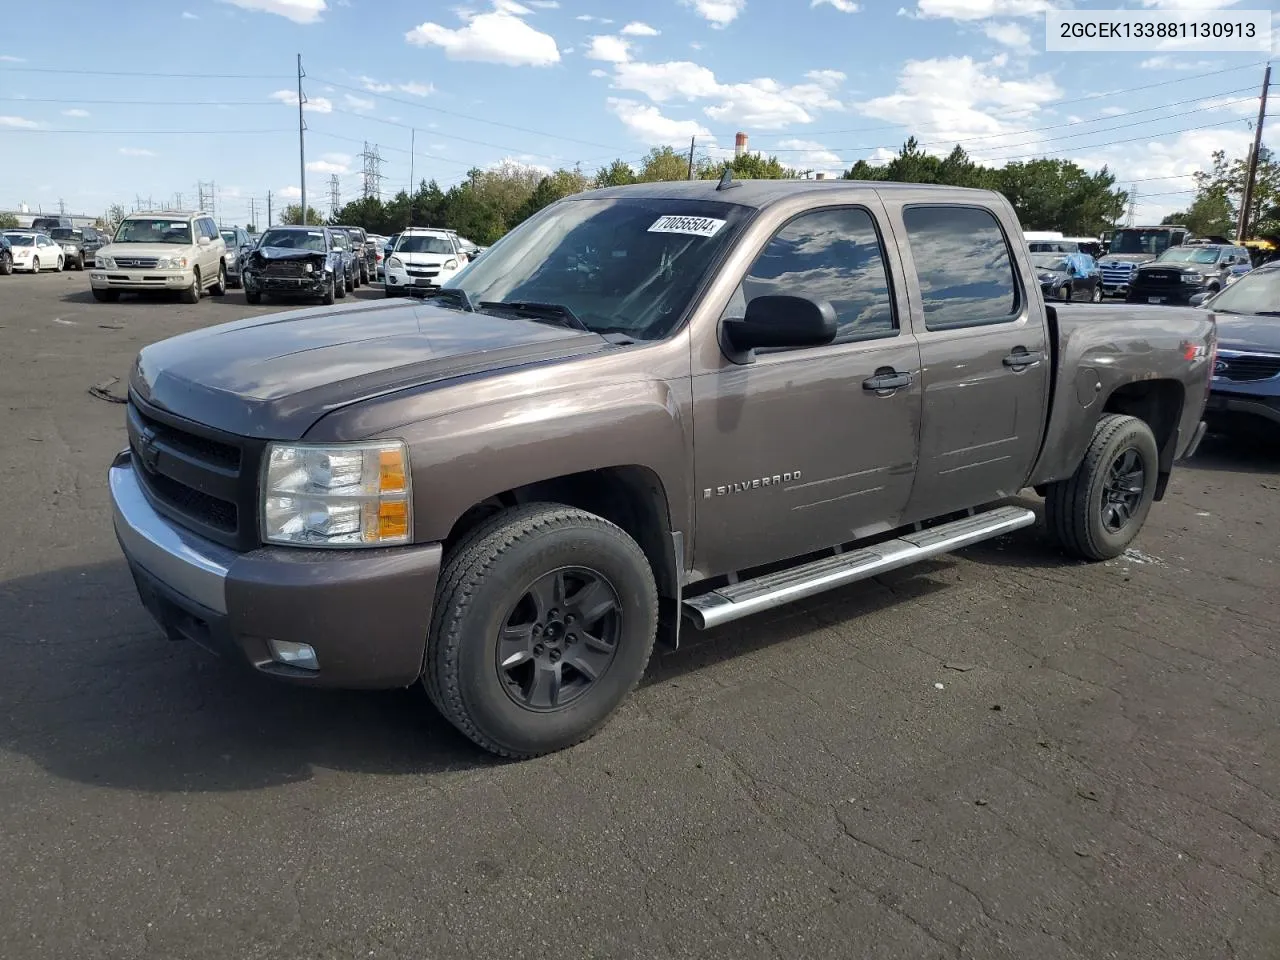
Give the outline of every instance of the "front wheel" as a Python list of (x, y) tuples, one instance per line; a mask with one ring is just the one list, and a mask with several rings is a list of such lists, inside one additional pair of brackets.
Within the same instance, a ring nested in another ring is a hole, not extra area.
[(1153, 505), (1159, 470), (1159, 452), (1154, 434), (1144, 421), (1127, 415), (1107, 414), (1095, 426), (1092, 439), (1078, 468), (1070, 478), (1050, 484), (1045, 501), (1046, 523), (1052, 536), (1067, 553), (1082, 559), (1095, 561), (1111, 559), (1122, 554), (1141, 529)]
[(32, 270), (33, 274), (38, 274), (41, 270), (39, 258), (34, 256), (32, 259)]
[(1094, 285), (1091, 295), (1091, 302), (1096, 304), (1102, 302), (1103, 298), (1102, 289), (1100, 285)]
[(424, 684), (433, 703), (452, 724), (481, 747), (502, 757), (527, 758), (566, 748), (593, 736), (640, 680), (654, 644), (657, 624), (657, 592), (650, 564), (634, 540), (614, 524), (579, 509), (544, 502), (506, 510), (480, 525), (453, 549), (441, 573), (429, 637)]
[(1073, 288), (1071, 284), (1067, 283), (1062, 286), (1059, 291), (1060, 300), (1061, 299), (1066, 302), (1071, 302), (1073, 298)]
[(246, 289), (245, 294), (246, 302), (251, 305), (257, 305), (261, 303), (262, 299), (262, 295), (260, 291)]
[(180, 298), (183, 303), (194, 304), (200, 302), (202, 291), (202, 285), (199, 271), (197, 268), (193, 273), (193, 278), (192, 282), (186, 289), (181, 292)]
[(332, 276), (327, 283), (321, 299), (324, 305), (331, 305), (335, 303), (335, 279)]
[(225, 295), (227, 290), (227, 279), (225, 265), (219, 264), (218, 278), (215, 284), (210, 288), (211, 295), (220, 297)]
[(351, 276), (345, 275), (343, 281), (345, 292), (349, 293), (354, 291), (356, 287), (355, 279)]
[(0, 251), (0, 275), (10, 275), (13, 270), (13, 264), (11, 256), (7, 251)]
[(333, 279), (333, 284), (335, 288), (335, 293), (337, 298), (345, 298), (349, 290), (349, 285), (345, 277), (335, 275)]

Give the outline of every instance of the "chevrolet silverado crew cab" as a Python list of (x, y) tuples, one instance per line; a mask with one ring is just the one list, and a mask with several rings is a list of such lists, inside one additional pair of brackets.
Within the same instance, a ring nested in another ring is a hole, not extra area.
[(578, 743), (598, 729), (640, 679), (655, 643), (677, 644), (682, 621), (706, 629), (1033, 524), (1037, 515), (1015, 496), (1030, 487), (1044, 497), (1046, 526), (1069, 555), (1099, 561), (1122, 553), (1165, 491), (1174, 464), (1198, 446), (1216, 346), (1213, 315), (1193, 308), (1076, 304), (1047, 307), (1013, 208), (997, 193), (946, 187), (841, 181), (725, 181), (609, 187), (563, 199), (524, 222), (456, 276), (421, 298), (291, 311), (198, 330), (144, 347), (131, 371), (126, 412), (128, 444), (108, 469), (115, 528), (143, 601), (171, 638), (188, 638), (275, 677), (320, 686), (387, 688), (422, 683), (443, 715), (485, 750), (525, 758)]

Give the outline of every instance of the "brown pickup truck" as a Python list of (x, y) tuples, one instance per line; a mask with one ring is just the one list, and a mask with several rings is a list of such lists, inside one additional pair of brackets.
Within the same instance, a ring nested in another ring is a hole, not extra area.
[(1121, 554), (1164, 493), (1174, 464), (1197, 447), (1216, 345), (1212, 316), (1196, 309), (1044, 303), (1014, 210), (996, 193), (912, 184), (730, 180), (613, 187), (562, 200), (525, 222), (447, 283), (413, 300), (298, 310), (211, 327), (144, 347), (130, 376), (127, 447), (108, 471), (116, 531), (144, 602), (171, 638), (187, 637), (275, 677), (316, 685), (373, 688), (423, 684), (441, 713), (484, 749), (523, 758), (570, 746), (597, 731), (641, 677), (655, 641), (676, 645), (682, 620), (705, 629), (1033, 524), (1037, 515), (1015, 496), (1028, 487), (1043, 496), (1046, 525), (1067, 554), (1096, 561)]

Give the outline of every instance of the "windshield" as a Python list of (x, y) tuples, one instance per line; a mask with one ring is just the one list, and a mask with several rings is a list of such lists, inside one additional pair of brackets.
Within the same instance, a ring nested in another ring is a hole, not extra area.
[(1162, 262), (1171, 262), (1205, 264), (1215, 264), (1221, 255), (1219, 250), (1211, 248), (1176, 247), (1167, 250), (1156, 259)]
[(83, 238), (83, 230), (77, 229), (60, 227), (52, 229), (49, 236), (56, 240), (79, 240)]
[(12, 234), (5, 235), (13, 246), (34, 246), (34, 238), (32, 235)]
[(725, 202), (629, 197), (625, 198), (569, 200), (547, 208), (506, 235), (483, 256), (444, 284), (445, 289), (463, 289), (472, 301), (514, 301), (558, 304), (569, 308), (590, 330), (623, 332), (637, 339), (659, 339), (673, 332), (702, 281), (752, 212), (747, 208)]
[(1213, 310), (1231, 313), (1250, 314), (1280, 313), (1280, 269), (1256, 270), (1244, 275), (1237, 281), (1223, 290), (1210, 304)]
[(190, 223), (183, 221), (149, 218), (125, 219), (120, 225), (114, 238), (115, 243), (175, 244), (188, 245), (192, 244)]
[(1135, 230), (1125, 229), (1116, 231), (1109, 250), (1109, 254), (1143, 254), (1158, 255), (1170, 247), (1174, 235), (1168, 230)]
[(263, 247), (271, 247), (300, 249), (318, 252), (326, 252), (324, 232), (319, 230), (268, 230), (263, 236), (259, 245)]
[(1032, 256), (1032, 262), (1038, 268), (1048, 270), (1063, 272), (1070, 272), (1070, 266), (1069, 262), (1066, 258), (1059, 255), (1050, 255), (1040, 254)]
[(237, 236), (234, 230), (223, 230), (219, 232), (228, 245), (236, 245)]
[(419, 236), (401, 236), (393, 252), (439, 254), (454, 254), (454, 249), (450, 240), (446, 237), (417, 235)]

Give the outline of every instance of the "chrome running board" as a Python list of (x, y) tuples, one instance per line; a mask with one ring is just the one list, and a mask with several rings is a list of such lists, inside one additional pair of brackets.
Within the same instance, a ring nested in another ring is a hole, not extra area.
[(930, 528), (906, 533), (895, 539), (823, 558), (783, 571), (727, 585), (706, 593), (684, 599), (683, 611), (697, 629), (707, 629), (943, 554), (1032, 525), (1036, 522), (1036, 513), (1023, 507), (1004, 506)]

